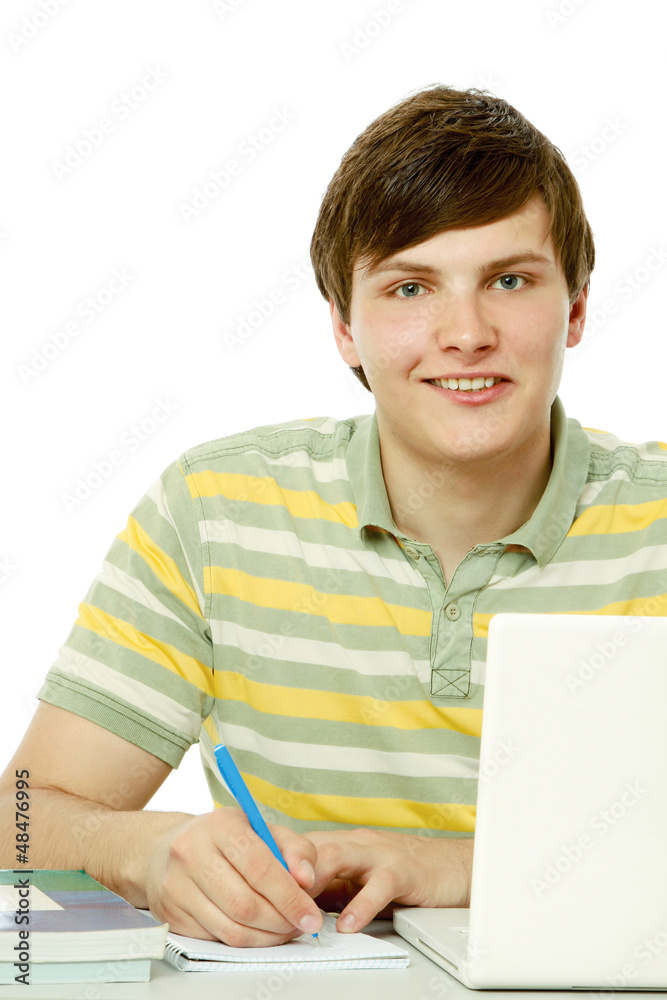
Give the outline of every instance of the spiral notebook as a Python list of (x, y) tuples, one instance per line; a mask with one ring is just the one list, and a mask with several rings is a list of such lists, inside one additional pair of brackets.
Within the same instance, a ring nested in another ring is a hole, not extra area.
[(390, 943), (362, 933), (340, 935), (335, 928), (336, 915), (326, 914), (319, 934), (320, 944), (311, 935), (305, 934), (286, 944), (263, 948), (233, 948), (219, 942), (205, 941), (168, 932), (164, 958), (180, 970), (200, 972), (241, 971), (268, 971), (285, 969), (308, 970), (403, 968), (409, 964), (409, 952)]

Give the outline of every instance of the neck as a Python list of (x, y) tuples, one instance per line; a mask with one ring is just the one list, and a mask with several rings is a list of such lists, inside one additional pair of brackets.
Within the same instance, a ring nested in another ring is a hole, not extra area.
[(439, 462), (428, 468), (411, 462), (411, 456), (396, 455), (381, 448), (383, 473), (394, 521), (403, 533), (416, 541), (426, 542), (443, 554), (456, 556), (455, 565), (475, 545), (496, 541), (515, 531), (531, 517), (547, 486), (552, 466), (549, 427), (515, 461), (508, 463), (500, 456), (474, 463)]

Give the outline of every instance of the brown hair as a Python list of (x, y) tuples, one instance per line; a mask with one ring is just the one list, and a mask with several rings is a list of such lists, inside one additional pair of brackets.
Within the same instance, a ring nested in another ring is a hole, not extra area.
[[(326, 299), (332, 298), (344, 323), (349, 321), (353, 268), (360, 259), (372, 266), (403, 249), (414, 246), (445, 230), (488, 224), (519, 210), (539, 191), (550, 214), (550, 236), (567, 282), (570, 304), (574, 303), (585, 286), (589, 285), (595, 257), (592, 231), (584, 213), (579, 187), (561, 151), (506, 101), (476, 88), (460, 91), (436, 83), (399, 102), (371, 123), (357, 138), (343, 158), (324, 195), (309, 250), (319, 290)], [(367, 389), (371, 390), (361, 367), (352, 369)]]

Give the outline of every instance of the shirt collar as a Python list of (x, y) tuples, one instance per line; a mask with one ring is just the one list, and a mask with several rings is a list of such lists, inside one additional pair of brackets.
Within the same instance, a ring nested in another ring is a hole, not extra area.
[(347, 468), (356, 500), (359, 527), (380, 527), (396, 535), (400, 534), (393, 519), (382, 471), (379, 437), (376, 412), (361, 419), (348, 446), (347, 457)]
[[(553, 466), (547, 486), (531, 518), (517, 530), (499, 541), (529, 549), (541, 568), (552, 559), (573, 522), (578, 498), (587, 480), (590, 455), (590, 442), (578, 421), (566, 417), (561, 400), (557, 396), (551, 410), (551, 431)], [(346, 459), (348, 472), (356, 500), (359, 527), (378, 527), (402, 537), (393, 519), (382, 472), (379, 437), (376, 413), (360, 419), (349, 445)]]
[(578, 499), (588, 477), (590, 454), (590, 442), (580, 423), (572, 418), (567, 418), (561, 401), (557, 396), (551, 409), (551, 435), (553, 462), (551, 474), (545, 490), (531, 518), (513, 533), (500, 540), (507, 545), (518, 545), (529, 549), (541, 568), (552, 559), (573, 523)]

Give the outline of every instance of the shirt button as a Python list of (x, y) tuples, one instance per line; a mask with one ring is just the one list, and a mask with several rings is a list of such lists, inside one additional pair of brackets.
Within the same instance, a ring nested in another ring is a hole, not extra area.
[(446, 607), (445, 612), (447, 618), (451, 621), (455, 621), (459, 619), (461, 615), (461, 611), (459, 606), (455, 603), (451, 603)]
[(418, 559), (420, 556), (420, 552), (414, 547), (409, 545), (405, 545), (404, 548), (406, 555), (412, 559)]

